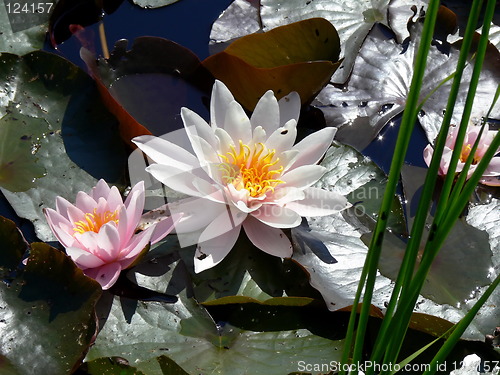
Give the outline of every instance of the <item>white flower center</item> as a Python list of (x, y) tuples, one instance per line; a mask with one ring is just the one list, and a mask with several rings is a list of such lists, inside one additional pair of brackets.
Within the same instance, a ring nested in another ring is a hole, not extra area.
[(255, 144), (253, 148), (245, 144), (240, 139), (239, 144), (239, 152), (237, 152), (235, 147), (231, 144), (230, 149), (225, 155), (218, 154), (225, 162), (219, 164), (219, 168), (222, 173), (222, 181), (226, 184), (231, 184), (238, 190), (246, 189), (251, 197), (258, 197), (270, 192), (274, 192), (275, 187), (285, 182), (276, 178), (283, 172), (283, 166), (279, 165), (279, 158), (275, 157), (276, 149), (267, 149), (263, 143)]

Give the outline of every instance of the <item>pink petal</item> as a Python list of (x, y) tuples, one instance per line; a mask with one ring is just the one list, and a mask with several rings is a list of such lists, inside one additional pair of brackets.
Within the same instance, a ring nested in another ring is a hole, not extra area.
[(72, 206), (68, 206), (67, 209), (67, 214), (68, 218), (71, 223), (76, 223), (76, 222), (85, 220), (85, 213), (92, 213), (93, 211), (83, 212), (79, 208)]
[(292, 147), (292, 150), (296, 150), (300, 152), (292, 168), (304, 165), (309, 165), (316, 164), (323, 156), (332, 144), (337, 129), (332, 127), (326, 127), (308, 136)]
[(305, 195), (305, 199), (290, 202), (286, 204), (286, 207), (294, 211), (301, 216), (323, 216), (333, 214), (349, 207), (350, 205), (345, 197), (337, 193), (316, 188), (308, 188), (304, 190)]
[(85, 273), (90, 277), (94, 278), (101, 286), (104, 291), (108, 289), (115, 284), (119, 276), (122, 269), (121, 265), (117, 262), (108, 264), (104, 265), (103, 266), (89, 272), (86, 269)]
[(292, 253), (292, 246), (289, 240), (282, 230), (280, 229), (270, 227), (254, 218), (250, 216), (243, 224), (244, 230), (248, 237), (255, 246), (261, 250), (274, 256), (285, 258), (291, 257)]
[(325, 174), (326, 168), (319, 165), (304, 165), (287, 172), (279, 178), (286, 183), (286, 187), (295, 187), (303, 189), (310, 186), (316, 182)]
[(57, 196), (55, 201), (56, 211), (67, 219), (69, 219), (67, 212), (69, 207), (73, 207), (75, 206), (61, 196)]
[(257, 104), (251, 117), (250, 121), (254, 130), (260, 126), (268, 134), (272, 134), (280, 125), (280, 115), (278, 103), (277, 99), (276, 99), (272, 90), (268, 90), (260, 99)]
[(97, 201), (93, 198), (84, 192), (80, 191), (77, 195), (76, 200), (76, 207), (77, 207), (82, 211), (87, 213), (91, 213), (97, 206)]
[(493, 157), (487, 167), (483, 175), (484, 176), (499, 176), (500, 174), (500, 157)]
[(432, 146), (433, 145), (428, 144), (424, 149), (423, 154), (423, 158), (427, 166), (430, 166), (431, 161), (434, 150)]
[[(143, 182), (141, 181), (133, 188), (127, 197), (125, 204), (126, 210), (127, 222), (127, 231), (126, 237), (130, 238), (135, 230), (141, 218), (144, 209), (145, 199), (145, 194)], [(121, 209), (120, 213), (121, 215), (123, 211)], [(119, 220), (122, 219), (120, 215)]]
[(118, 230), (113, 223), (109, 223), (102, 226), (98, 233), (96, 237), (97, 243), (98, 248), (99, 246), (99, 257), (108, 263), (116, 259), (121, 249), (120, 246), (120, 238)]
[(263, 223), (272, 227), (277, 228), (292, 228), (298, 226), (302, 220), (301, 216), (294, 211), (285, 207), (274, 205), (268, 204), (270, 205), (264, 205), (257, 210), (251, 213), (252, 217), (254, 217)]
[(55, 210), (46, 207), (43, 211), (49, 225), (52, 231), (58, 240), (64, 247), (68, 247), (73, 246), (76, 240), (73, 236), (74, 232), (73, 228), (73, 224), (68, 221), (68, 220)]
[[(120, 253), (117, 258), (121, 261), (128, 260), (132, 263), (135, 259), (149, 243), (154, 230), (154, 225), (145, 230), (133, 236), (131, 241), (126, 248), (122, 249)], [(127, 267), (122, 263), (123, 268)]]
[(205, 270), (213, 267), (223, 260), (233, 247), (237, 240), (240, 232), (241, 226), (237, 226), (231, 230), (217, 237), (198, 244), (195, 254), (194, 261), (194, 268), (196, 273), (199, 273)]
[(280, 126), (282, 126), (290, 120), (295, 120), (298, 122), (301, 106), (301, 100), (299, 94), (296, 92), (292, 92), (287, 95), (279, 100)]
[(102, 266), (105, 262), (101, 259), (93, 254), (87, 251), (77, 247), (70, 247), (66, 248), (66, 252), (77, 265), (80, 269), (94, 268)]
[(234, 141), (237, 143), (241, 140), (245, 144), (249, 143), (252, 138), (252, 126), (245, 112), (239, 103), (235, 101), (229, 103), (224, 121), (224, 128)]
[(159, 137), (149, 136), (141, 136), (135, 138), (132, 140), (139, 148), (142, 151), (155, 162), (160, 164), (173, 165), (182, 170), (190, 170), (197, 166), (198, 162), (197, 158), (183, 148), (169, 141)]
[(94, 200), (98, 201), (100, 197), (107, 199), (108, 196), (110, 191), (110, 188), (106, 182), (102, 179), (101, 178), (93, 189), (91, 195), (94, 199)]
[(225, 117), (228, 110), (229, 103), (234, 102), (234, 97), (226, 86), (220, 81), (216, 80), (212, 90), (210, 106), (210, 124), (213, 129), (215, 129), (218, 127), (224, 127)]
[(154, 230), (150, 240), (152, 245), (161, 240), (165, 237), (173, 230), (175, 225), (179, 222), (183, 215), (182, 214), (178, 214), (164, 219), (155, 224), (154, 225)]
[(123, 201), (121, 195), (116, 186), (112, 186), (110, 190), (110, 192), (106, 200), (107, 200), (108, 206), (110, 212), (114, 212), (116, 210), (122, 205), (123, 205)]

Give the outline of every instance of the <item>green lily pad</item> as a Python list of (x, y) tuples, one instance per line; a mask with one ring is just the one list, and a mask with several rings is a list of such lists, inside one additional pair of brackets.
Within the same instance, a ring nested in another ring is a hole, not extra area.
[(37, 158), (34, 154), (37, 146), (37, 140), (32, 137), (28, 124), (36, 128), (47, 128), (47, 124), (45, 120), (32, 118), (17, 114), (19, 115), (6, 115), (0, 119), (0, 186), (11, 191), (25, 191), (33, 187), (35, 178), (43, 177), (46, 173), (45, 168), (37, 163)]
[[(0, 362), (0, 369), (6, 363), (7, 368), (15, 374), (26, 375), (35, 373), (43, 375), (64, 374), (68, 373), (77, 366), (88, 348), (96, 331), (96, 323), (94, 315), (94, 306), (101, 293), (100, 285), (83, 274), (65, 254), (43, 243), (33, 243), (26, 267), (18, 270), (14, 278), (0, 284), (0, 346), (3, 358)], [(13, 242), (10, 246), (2, 246), (2, 251), (11, 252), (11, 258), (17, 258), (20, 250)], [(0, 268), (6, 266), (1, 263)]]
[(114, 357), (112, 358), (100, 358), (86, 363), (79, 368), (79, 373), (83, 372), (89, 375), (113, 375), (117, 374), (124, 375), (145, 375), (143, 372), (139, 371), (134, 367), (129, 366), (128, 361), (120, 357)]
[[(0, 6), (0, 52), (6, 52), (18, 54), (24, 54), (42, 48), (44, 44), (50, 15), (54, 9), (55, 1), (50, 1), (35, 3), (36, 2), (4, 1)], [(27, 3), (30, 11), (33, 4), (40, 12), (22, 12), (22, 6)], [(18, 13), (14, 13), (17, 7), (16, 4), (21, 5)]]
[(109, 313), (102, 317), (106, 322), (87, 358), (89, 360), (99, 357), (117, 355), (126, 359), (140, 370), (150, 375), (162, 374), (161, 368), (153, 372), (150, 361), (164, 354), (179, 365), (188, 373), (213, 373), (224, 369), (224, 374), (240, 374), (244, 372), (272, 375), (296, 370), (298, 360), (318, 362), (328, 359), (337, 359), (334, 354), (340, 352), (341, 343), (316, 336), (304, 329), (272, 332), (259, 332), (247, 331), (228, 325), (216, 324), (204, 308), (197, 304), (195, 300), (187, 298), (184, 292), (180, 295), (180, 301), (173, 305), (154, 302), (140, 302), (116, 298), (107, 302), (112, 305), (106, 309)]
[(42, 212), (43, 207), (54, 207), (56, 195), (73, 201), (78, 191), (90, 191), (99, 177), (111, 182), (120, 180), (125, 169), (126, 162), (124, 148), (118, 135), (118, 125), (114, 117), (104, 108), (93, 80), (80, 69), (66, 60), (53, 54), (37, 51), (22, 57), (5, 53), (0, 56), (0, 89), (3, 96), (0, 102), (0, 115), (12, 120), (18, 119), (19, 129), (8, 133), (10, 143), (14, 144), (19, 142), (19, 135), (30, 137), (30, 147), (24, 146), (19, 152), (24, 151), (23, 160), (35, 160), (35, 167), (21, 173), (16, 179), (33, 177), (33, 173), (43, 168), (46, 172), (45, 176), (32, 181), (32, 188), (26, 192), (14, 193), (2, 190), (18, 215), (33, 222), (39, 238), (46, 241), (53, 239)]
[(224, 82), (238, 101), (249, 110), (253, 110), (259, 98), (269, 89), (274, 91), (278, 99), (293, 91), (298, 92), (303, 104), (311, 101), (318, 92), (325, 86), (340, 63), (338, 61), (340, 46), (337, 32), (331, 23), (322, 18), (313, 18), (277, 28), (261, 34), (253, 34), (240, 38), (223, 51), (204, 60), (203, 65), (217, 78)]

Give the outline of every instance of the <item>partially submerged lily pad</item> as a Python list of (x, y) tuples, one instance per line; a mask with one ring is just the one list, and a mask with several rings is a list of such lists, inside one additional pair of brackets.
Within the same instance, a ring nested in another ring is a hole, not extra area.
[[(44, 176), (46, 172), (45, 168), (38, 163), (38, 158), (34, 155), (39, 141), (30, 130), (28, 123), (38, 129), (47, 129), (47, 123), (42, 119), (34, 119), (26, 116), (9, 114), (0, 119), (0, 186), (10, 191), (25, 191), (34, 186), (34, 180)], [(38, 121), (39, 125), (35, 125)]]
[[(0, 360), (0, 371), (4, 374), (5, 367), (14, 374), (60, 374), (69, 373), (79, 362), (88, 348), (96, 331), (96, 323), (94, 315), (94, 306), (101, 292), (99, 284), (83, 274), (65, 254), (43, 243), (32, 244), (27, 266), (23, 269), (18, 267), (16, 273), (2, 274), (3, 281), (0, 285), (0, 308), (3, 318), (0, 323), (0, 345), (3, 354)], [(12, 267), (12, 262), (7, 260), (19, 259), (19, 254), (24, 253), (25, 245), (11, 237), (1, 236), (1, 250), (11, 255), (0, 257), (0, 271)], [(0, 225), (3, 231), (9, 224), (3, 221)]]
[(44, 52), (34, 52), (22, 57), (5, 53), (0, 56), (0, 89), (3, 95), (0, 101), (0, 115), (10, 114), (7, 118), (19, 119), (19, 129), (9, 133), (6, 141), (14, 144), (19, 141), (18, 131), (29, 137), (30, 147), (25, 146), (21, 150), (25, 160), (35, 160), (36, 169), (30, 168), (15, 178), (34, 178), (33, 172), (46, 171), (45, 176), (36, 179), (26, 192), (14, 193), (3, 189), (4, 194), (18, 215), (33, 222), (38, 236), (41, 240), (51, 241), (53, 237), (42, 213), (42, 207), (54, 207), (56, 195), (62, 196), (72, 201), (79, 190), (88, 191), (96, 184), (96, 178), (104, 178), (111, 182), (121, 178), (125, 165), (123, 145), (118, 137), (116, 120), (107, 112), (100, 100), (93, 81), (80, 69), (58, 56)]
[(332, 74), (339, 65), (338, 61), (340, 49), (338, 35), (334, 27), (326, 20), (319, 18), (314, 18), (277, 28), (265, 33), (248, 35), (234, 42), (222, 52), (212, 56), (203, 61), (203, 65), (209, 69), (214, 76), (225, 83), (238, 101), (249, 110), (253, 110), (259, 98), (269, 89), (273, 90), (278, 99), (293, 91), (298, 92), (303, 103), (309, 102), (329, 80)]
[[(375, 27), (368, 35), (357, 57), (352, 74), (346, 89), (339, 89), (330, 84), (318, 95), (316, 105), (324, 111), (329, 125), (340, 127), (337, 137), (345, 143), (352, 145), (358, 149), (362, 149), (372, 141), (386, 124), (404, 109), (413, 71), (414, 58), (421, 27), (414, 27), (411, 31), (411, 39), (407, 47), (399, 44), (394, 39), (388, 39), (381, 27)], [(431, 46), (420, 97), (424, 101), (418, 119), (425, 131), (429, 142), (433, 142), (439, 131), (452, 80), (444, 81), (452, 75), (455, 70), (459, 52), (452, 47), (447, 55), (439, 51), (437, 47)], [(484, 116), (491, 105), (496, 87), (500, 77), (500, 72), (497, 67), (492, 69), (484, 69), (476, 94), (473, 116), (477, 117)], [(458, 124), (465, 99), (472, 68), (470, 64), (465, 69), (461, 86), (454, 112), (453, 122)], [(500, 115), (500, 105), (498, 102), (491, 115), (494, 119)], [(344, 136), (343, 132), (355, 125), (359, 132), (350, 132)]]

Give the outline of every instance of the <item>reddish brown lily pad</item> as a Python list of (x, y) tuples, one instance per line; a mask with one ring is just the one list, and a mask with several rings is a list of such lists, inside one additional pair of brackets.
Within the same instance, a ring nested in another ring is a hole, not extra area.
[(328, 21), (322, 18), (313, 18), (276, 28), (265, 33), (248, 35), (235, 41), (225, 50), (204, 60), (203, 65), (217, 78), (225, 83), (239, 102), (249, 110), (253, 110), (258, 100), (267, 90), (272, 89), (279, 99), (292, 91), (298, 92), (303, 104), (309, 102), (326, 84), (339, 65), (340, 44), (338, 34), (333, 25)]

